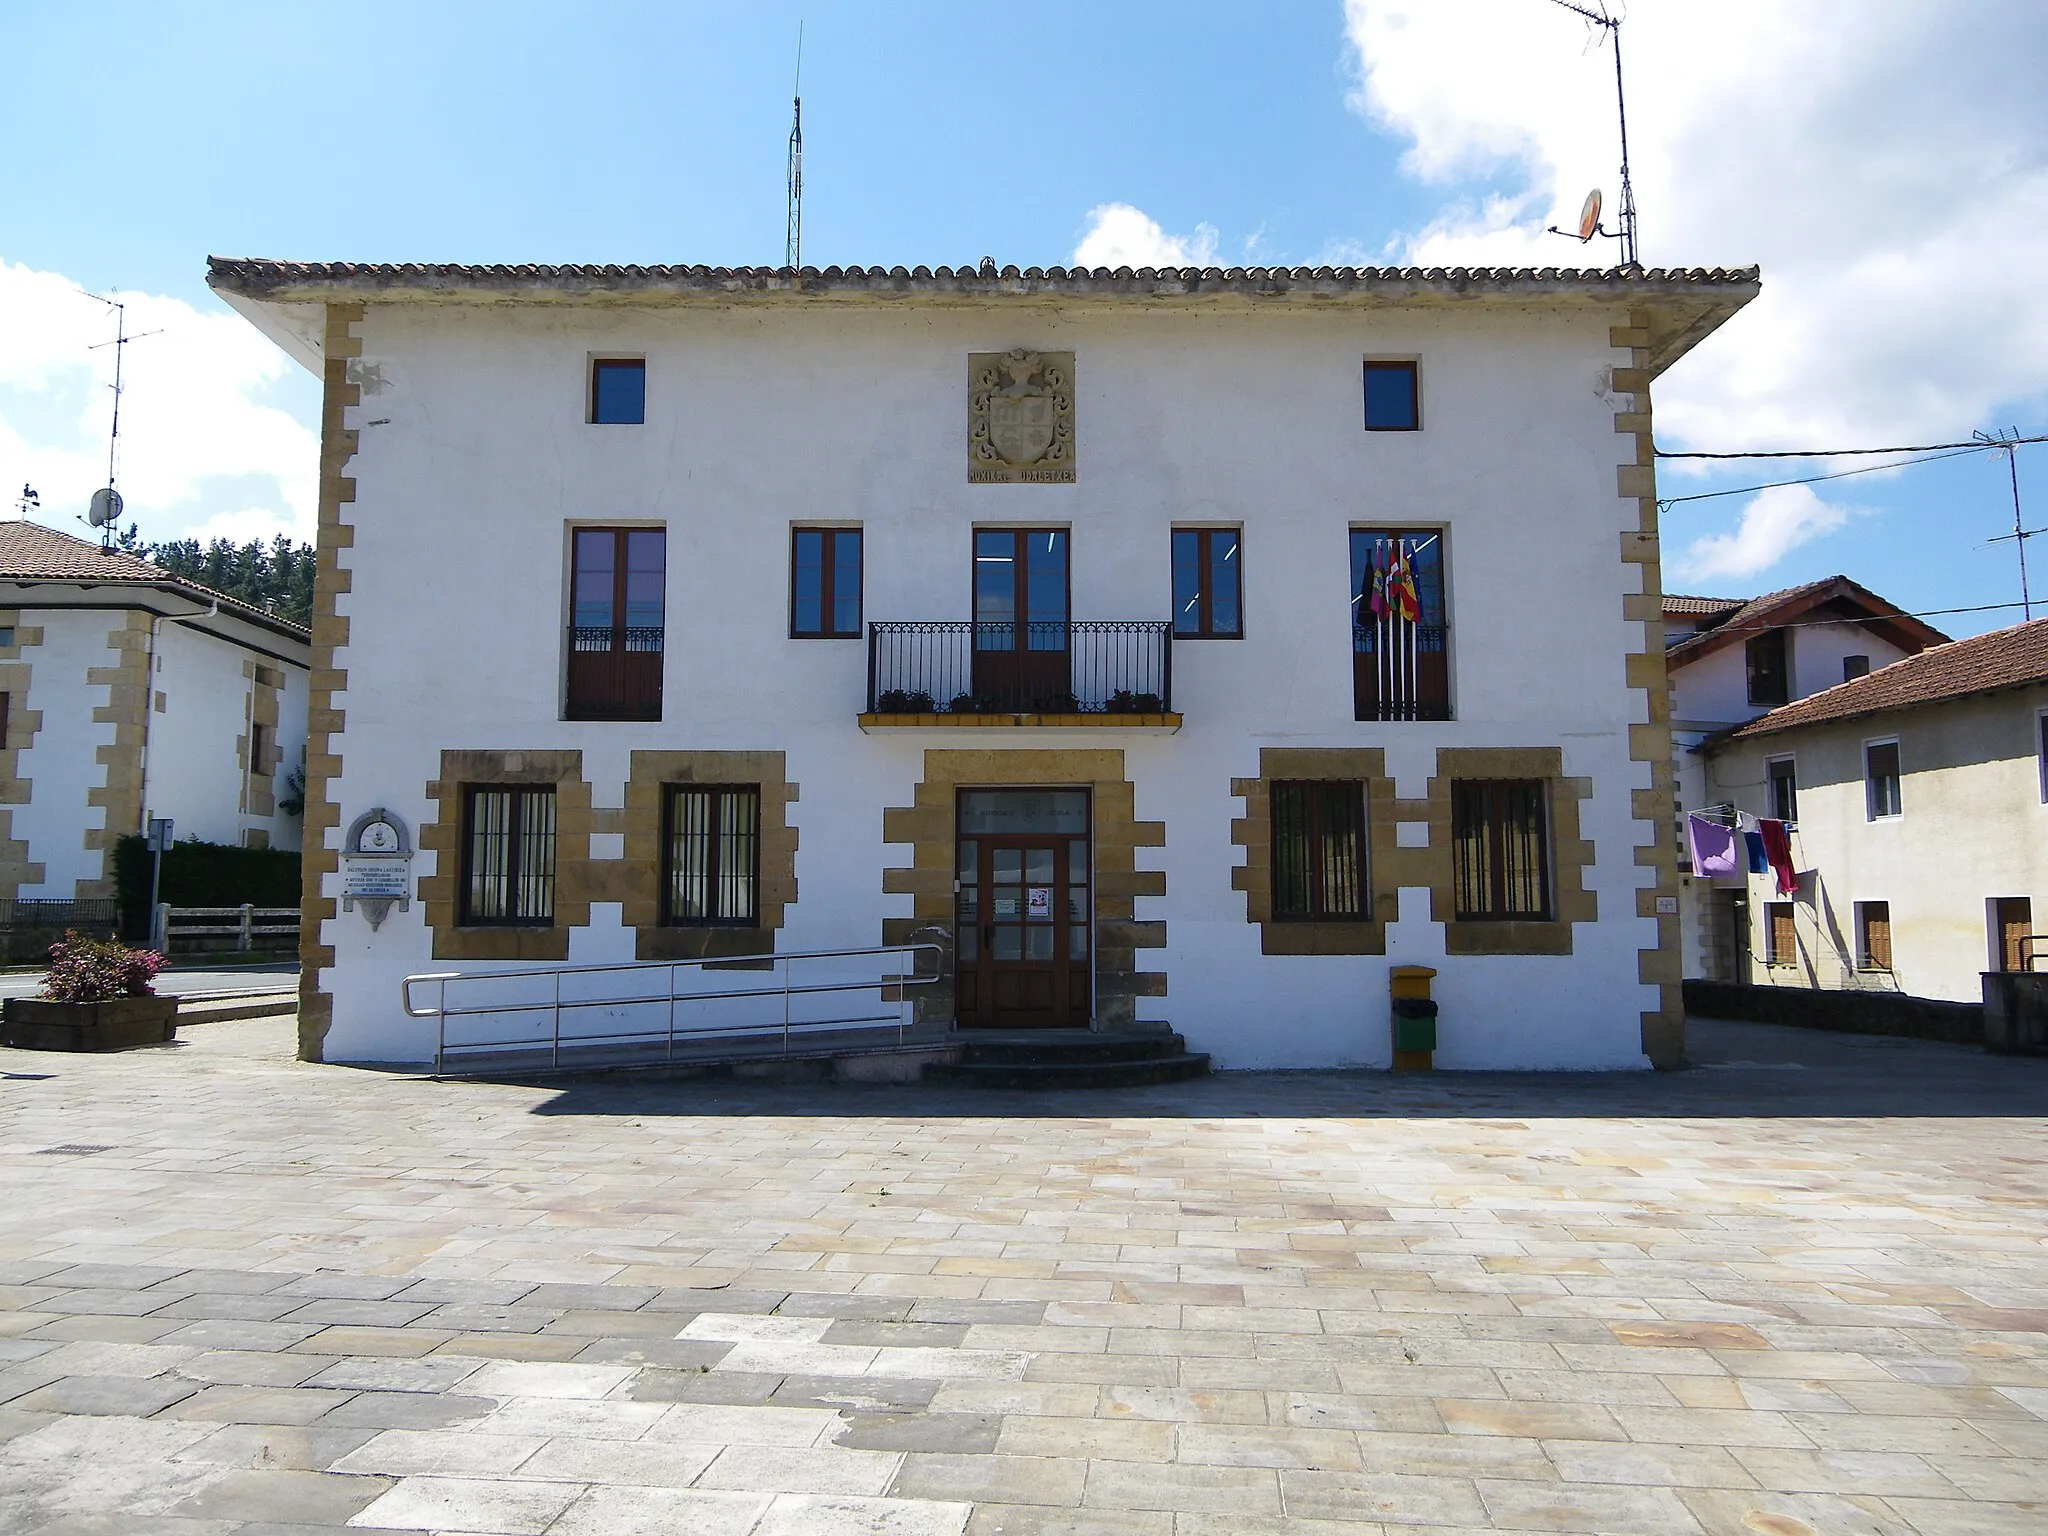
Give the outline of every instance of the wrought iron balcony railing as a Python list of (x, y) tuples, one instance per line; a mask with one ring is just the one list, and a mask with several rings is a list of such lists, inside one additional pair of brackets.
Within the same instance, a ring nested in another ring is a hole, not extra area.
[(1172, 712), (1172, 637), (1169, 623), (1146, 621), (1066, 621), (1017, 623), (998, 621), (870, 622), (867, 710), (876, 714), (1100, 714), (1159, 715)]
[(1372, 623), (1353, 626), (1355, 719), (1362, 721), (1438, 721), (1451, 719), (1448, 661), (1448, 626), (1411, 623), (1389, 615)]
[(626, 720), (657, 721), (661, 718), (664, 629), (660, 626), (570, 626), (568, 636), (566, 717), (573, 720)]

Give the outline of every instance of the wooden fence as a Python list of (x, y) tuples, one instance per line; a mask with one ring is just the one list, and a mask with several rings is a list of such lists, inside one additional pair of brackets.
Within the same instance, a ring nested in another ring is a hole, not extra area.
[[(261, 908), (246, 904), (238, 907), (174, 907), (162, 903), (156, 908), (155, 947), (168, 957), (176, 940), (234, 938), (236, 951), (246, 952), (258, 949), (295, 949), (299, 932), (299, 908)], [(256, 942), (290, 936), (290, 944)]]

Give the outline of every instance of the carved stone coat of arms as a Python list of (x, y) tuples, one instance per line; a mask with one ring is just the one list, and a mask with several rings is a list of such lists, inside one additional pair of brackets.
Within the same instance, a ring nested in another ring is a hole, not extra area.
[(1034, 352), (1019, 347), (1003, 353), (969, 353), (969, 483), (1071, 483), (1075, 481), (1074, 354), (1070, 352)]

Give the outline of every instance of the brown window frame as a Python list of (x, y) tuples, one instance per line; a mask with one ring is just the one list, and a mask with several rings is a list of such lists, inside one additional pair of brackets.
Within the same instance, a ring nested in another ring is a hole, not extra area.
[(1798, 949), (1796, 923), (1796, 904), (1788, 901), (1771, 901), (1764, 904), (1765, 963), (1772, 967), (1796, 966)]
[(1857, 680), (1868, 675), (1872, 669), (1871, 658), (1868, 654), (1857, 653), (1843, 656), (1843, 678), (1844, 682)]
[[(660, 874), (662, 926), (681, 928), (759, 928), (761, 907), (762, 786), (758, 784), (668, 784), (663, 787)], [(678, 912), (679, 837), (677, 812), (680, 802), (693, 795), (707, 798), (710, 807), (704, 834), (705, 857), (703, 879), (712, 909), (720, 906), (730, 872), (720, 866), (727, 853), (720, 827), (722, 810), (729, 800), (744, 796), (751, 800), (751, 825), (745, 831), (748, 865), (742, 881), (748, 904), (744, 912), (713, 911), (708, 915), (692, 915)]]
[(1992, 897), (1989, 903), (1992, 926), (1991, 951), (1996, 970), (2007, 973), (2031, 971), (2032, 967), (2032, 914), (2030, 897)]
[[(465, 785), (462, 800), (459, 926), (553, 928), (559, 852), (556, 788), (554, 784), (489, 784)], [(506, 822), (501, 837), (505, 849), (504, 870), (495, 874), (479, 874), (476, 863), (480, 842), (477, 823), (478, 803), (485, 796), (506, 797)], [(502, 913), (478, 911), (478, 879), (489, 879), (502, 883)], [(529, 840), (535, 835), (526, 824), (536, 801), (544, 798), (549, 806), (546, 829), (537, 836), (545, 840), (537, 850)], [(544, 889), (544, 910), (517, 911), (522, 886), (537, 879)], [(540, 872), (524, 868), (526, 858), (537, 853), (546, 865)]]
[[(1455, 921), (1464, 922), (1554, 922), (1556, 907), (1548, 780), (1538, 779), (1472, 779), (1452, 781), (1451, 794)], [(1528, 832), (1508, 826), (1511, 810), (1534, 810), (1536, 854), (1533, 864), (1539, 888), (1534, 907), (1520, 900), (1513, 887), (1527, 882), (1510, 878), (1506, 854), (1511, 836), (1527, 838)], [(1466, 846), (1476, 833), (1482, 856), (1479, 869), (1467, 855)], [(1485, 880), (1484, 905), (1474, 904), (1476, 879)]]
[(1893, 969), (1891, 921), (1888, 901), (1865, 901), (1856, 904), (1857, 949), (1857, 968), (1864, 971), (1889, 972)]
[[(1242, 528), (1206, 526), (1174, 526), (1169, 534), (1169, 581), (1174, 590), (1173, 640), (1241, 640), (1244, 635), (1244, 538)], [(1224, 562), (1235, 566), (1237, 622), (1234, 629), (1218, 628), (1213, 612), (1215, 588), (1215, 541), (1220, 534), (1235, 539), (1235, 558)], [(1194, 629), (1181, 629), (1182, 615), (1174, 544), (1184, 535), (1192, 536), (1196, 542)]]
[[(789, 637), (793, 639), (858, 639), (864, 632), (865, 547), (862, 526), (797, 525), (791, 528), (790, 565)], [(821, 537), (821, 564), (819, 610), (820, 628), (803, 629), (798, 618), (798, 541), (807, 534)], [(837, 544), (841, 538), (850, 538), (856, 546), (855, 569), (854, 619), (851, 629), (833, 628), (839, 595), (836, 590)]]
[[(1410, 359), (1380, 359), (1368, 358), (1363, 360), (1361, 375), (1361, 418), (1364, 429), (1369, 432), (1418, 432), (1422, 429), (1420, 392), (1419, 361)], [(1392, 424), (1376, 423), (1371, 419), (1370, 388), (1365, 380), (1375, 372), (1407, 374), (1409, 384), (1410, 418), (1404, 423)]]
[[(1269, 787), (1269, 819), (1271, 830), (1271, 918), (1276, 922), (1363, 922), (1371, 919), (1371, 903), (1366, 784), (1361, 780), (1274, 780)], [(1331, 872), (1332, 839), (1348, 835), (1351, 842), (1349, 881), (1341, 869)], [(1349, 817), (1349, 826), (1333, 826), (1333, 812), (1340, 804)], [(1299, 815), (1290, 815), (1283, 804), (1298, 797)], [(1287, 852), (1282, 843), (1299, 837), (1299, 852)], [(1293, 881), (1288, 872), (1298, 862), (1301, 880)], [(1292, 888), (1298, 884), (1302, 901), (1296, 905)], [(1349, 905), (1331, 899), (1348, 893)]]
[(1783, 628), (1773, 628), (1751, 637), (1745, 643), (1746, 698), (1751, 706), (1770, 708), (1781, 706), (1791, 701), (1791, 646), (1789, 632)]
[[(614, 720), (652, 722), (661, 720), (666, 651), (667, 525), (578, 524), (569, 526), (569, 577), (566, 673), (563, 685), (563, 719), (590, 721)], [(608, 625), (582, 625), (577, 622), (582, 540), (588, 535), (608, 535), (612, 542), (612, 589)], [(631, 539), (650, 535), (661, 541), (660, 619), (655, 625), (628, 625)], [(580, 633), (608, 630), (604, 647), (579, 646)], [(608, 665), (590, 658), (608, 658)]]

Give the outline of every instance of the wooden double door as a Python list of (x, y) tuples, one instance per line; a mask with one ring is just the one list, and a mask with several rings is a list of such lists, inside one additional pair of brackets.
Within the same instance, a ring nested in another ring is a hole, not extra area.
[(1091, 860), (1087, 791), (961, 791), (956, 850), (956, 1008), (961, 1027), (1002, 1029), (1087, 1027), (1090, 1018), (1093, 939)]
[(1069, 533), (1058, 529), (977, 530), (974, 536), (974, 638), (972, 686), (980, 708), (996, 711), (1071, 711), (1075, 706), (1071, 671), (1069, 613)]

